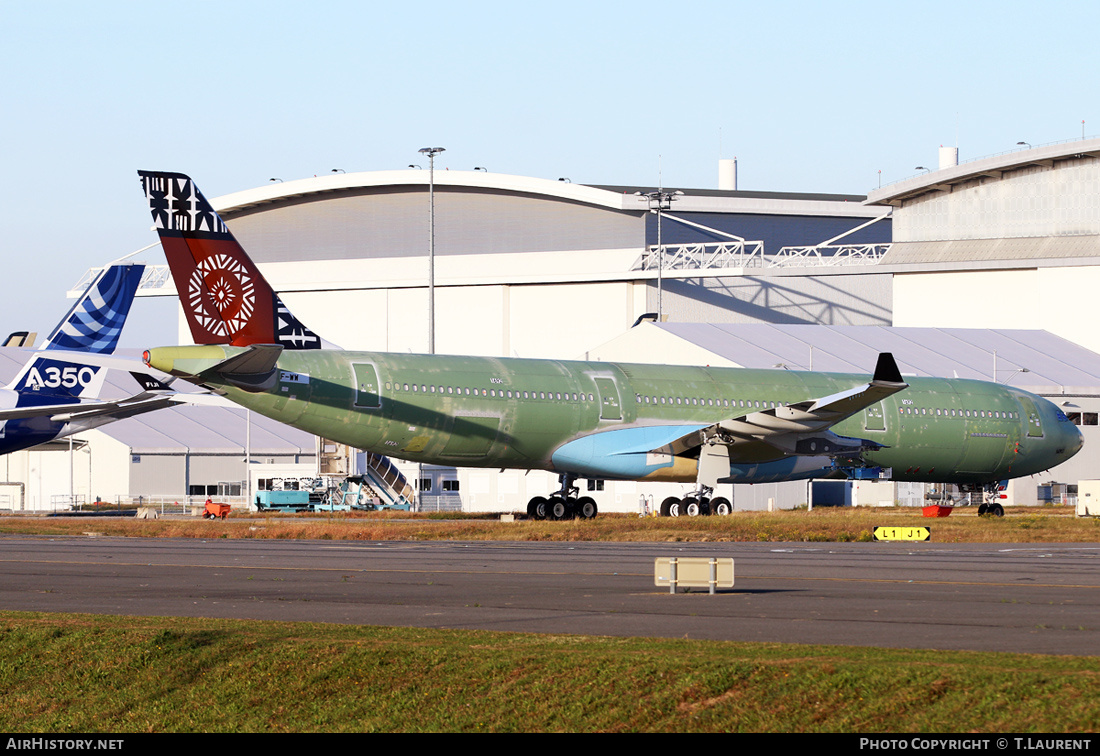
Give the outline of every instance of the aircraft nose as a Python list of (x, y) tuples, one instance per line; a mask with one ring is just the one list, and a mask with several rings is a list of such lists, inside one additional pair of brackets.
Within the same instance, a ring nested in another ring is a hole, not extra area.
[(1079, 428), (1058, 408), (1052, 404), (1050, 405), (1057, 432), (1055, 436), (1057, 445), (1055, 452), (1063, 461), (1073, 457), (1083, 446), (1083, 436)]
[(1078, 427), (1068, 422), (1066, 425), (1067, 437), (1068, 435), (1066, 448), (1067, 458), (1075, 455), (1083, 446), (1083, 435)]

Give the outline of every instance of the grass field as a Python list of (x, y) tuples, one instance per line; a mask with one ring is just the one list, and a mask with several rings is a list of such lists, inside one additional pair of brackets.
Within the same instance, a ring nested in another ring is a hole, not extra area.
[(0, 731), (65, 733), (226, 732), (902, 732), (1070, 733), (1096, 731), (1100, 718), (1093, 694), (1100, 681), (1095, 659), (1005, 654), (520, 634), (212, 620), (0, 613)]
[[(1096, 657), (1078, 657), (476, 632), (171, 618), (145, 618), (0, 612), (0, 731), (65, 733), (230, 732), (646, 732), (1073, 733), (1100, 730), (1100, 705), (1092, 695), (1100, 679)], [(385, 514), (365, 516), (234, 516), (225, 521), (0, 517), (0, 532), (75, 535), (92, 532), (115, 536), (409, 540), (866, 541), (875, 526), (929, 525), (935, 542), (1096, 542), (1100, 533), (1099, 521), (1056, 509), (1012, 510), (1003, 518), (980, 517), (963, 509), (948, 518), (928, 519), (909, 509), (766, 512), (691, 519), (602, 516), (595, 521), (503, 523), (491, 518), (447, 518)]]
[(234, 514), (225, 520), (209, 521), (191, 517), (142, 520), (131, 518), (82, 518), (0, 517), (0, 533), (79, 534), (91, 531), (105, 535), (154, 537), (251, 538), (362, 540), (646, 541), (769, 542), (814, 541), (835, 542), (870, 541), (875, 526), (928, 526), (933, 532), (933, 541), (948, 543), (1100, 542), (1100, 518), (1077, 518), (1072, 508), (1013, 508), (1002, 518), (977, 515), (975, 508), (959, 509), (947, 518), (923, 518), (919, 508), (837, 508), (772, 512), (737, 512), (725, 517), (642, 518), (632, 515), (601, 515), (593, 520), (500, 522), (498, 517), (487, 515), (433, 515), (390, 512), (318, 515)]

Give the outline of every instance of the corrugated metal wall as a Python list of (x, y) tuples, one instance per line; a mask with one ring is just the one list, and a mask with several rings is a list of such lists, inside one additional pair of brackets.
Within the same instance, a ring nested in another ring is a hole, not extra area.
[[(244, 458), (240, 453), (226, 454), (151, 454), (134, 452), (131, 456), (130, 467), (130, 496), (185, 496), (192, 485), (214, 486), (221, 482), (236, 482), (245, 480), (247, 476)], [(265, 455), (253, 459), (265, 462), (272, 459), (274, 464), (289, 464), (314, 461), (313, 455)]]

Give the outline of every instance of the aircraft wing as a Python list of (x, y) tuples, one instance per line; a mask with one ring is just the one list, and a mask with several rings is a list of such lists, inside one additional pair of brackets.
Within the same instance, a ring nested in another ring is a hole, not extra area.
[(150, 375), (131, 371), (131, 375), (142, 388), (141, 392), (125, 398), (110, 400), (83, 401), (19, 406), (0, 409), (0, 421), (38, 417), (48, 417), (55, 422), (74, 422), (106, 417), (110, 420), (117, 420), (187, 401), (182, 394), (178, 394), (165, 383)]
[(719, 422), (683, 435), (673, 441), (664, 451), (679, 455), (700, 447), (700, 468), (712, 463), (716, 471), (731, 464), (757, 462), (790, 455), (827, 456), (853, 455), (881, 447), (873, 441), (840, 436), (830, 431), (830, 427), (873, 405), (907, 387), (891, 354), (881, 353), (871, 382), (824, 397), (761, 410)]
[[(711, 488), (730, 475), (730, 465), (767, 462), (793, 456), (824, 457), (852, 456), (882, 447), (874, 441), (841, 436), (831, 431), (831, 427), (906, 387), (891, 355), (885, 352), (881, 354), (871, 382), (823, 397), (756, 411), (711, 423), (618, 428), (578, 437), (555, 450), (551, 459), (559, 468), (593, 476), (635, 478), (685, 475), (688, 462), (700, 483)], [(696, 469), (692, 459), (697, 456), (699, 461)]]
[(0, 421), (47, 416), (57, 422), (67, 422), (109, 414), (114, 419), (120, 419), (167, 406), (183, 401), (176, 394), (160, 395), (143, 392), (130, 397), (118, 400), (16, 407), (0, 410)]

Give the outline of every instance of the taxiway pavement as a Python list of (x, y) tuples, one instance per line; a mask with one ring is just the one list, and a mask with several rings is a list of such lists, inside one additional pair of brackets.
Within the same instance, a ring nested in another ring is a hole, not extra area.
[[(0, 539), (0, 609), (33, 611), (234, 618), (533, 632), (1005, 651), (1051, 654), (1097, 655), (1100, 651), (1100, 545), (877, 543), (828, 544), (722, 543), (370, 542), (5, 536)], [(653, 563), (657, 556), (731, 556), (735, 559), (736, 587), (710, 596), (705, 590), (674, 594), (654, 584)]]

